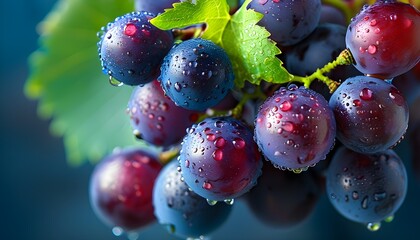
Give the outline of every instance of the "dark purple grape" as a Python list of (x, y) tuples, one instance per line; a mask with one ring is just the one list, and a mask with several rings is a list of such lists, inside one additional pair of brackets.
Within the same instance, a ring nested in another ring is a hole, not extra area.
[[(327, 23), (316, 26), (318, 27), (306, 38), (287, 51), (285, 57), (285, 65), (289, 72), (295, 75), (304, 76), (310, 75), (318, 69), (331, 62), (346, 48), (345, 39), (346, 29), (344, 26)], [(360, 75), (360, 72), (349, 64), (348, 66), (339, 66), (337, 67), (327, 74), (327, 76), (334, 80), (341, 81), (353, 76)], [(327, 85), (322, 82), (315, 81), (311, 84), (310, 88), (322, 94), (327, 99), (329, 99), (331, 95)]]
[(271, 34), (270, 38), (276, 42), (281, 46), (291, 46), (302, 40), (312, 32), (318, 24), (321, 12), (321, 0), (302, 0), (298, 1), (292, 0), (253, 0), (247, 7), (252, 9), (265, 15), (258, 24), (266, 28)]
[(159, 67), (164, 57), (169, 51), (173, 43), (172, 33), (169, 31), (163, 31), (155, 27), (148, 21), (156, 15), (146, 12), (133, 12), (117, 18), (103, 29), (98, 46), (99, 55), (104, 73), (127, 85), (135, 85), (144, 84), (150, 82), (158, 76), (159, 72)]
[(174, 101), (176, 105), (192, 110), (203, 111), (207, 108), (214, 106), (222, 100), (233, 86), (233, 81), (234, 77), (231, 63), (225, 51), (220, 47), (208, 40), (197, 38), (185, 41), (173, 47), (164, 60), (161, 70), (161, 75), (159, 79), (166, 94)]
[(334, 113), (337, 124), (337, 138), (347, 147), (355, 151), (363, 153), (374, 153), (379, 151), (383, 151), (395, 145), (401, 138), (407, 129), (408, 123), (408, 106), (404, 98), (398, 90), (391, 84), (376, 78), (365, 76), (359, 76), (348, 79), (340, 85), (331, 97), (329, 104)]
[(306, 172), (301, 174), (297, 174), (287, 171), (282, 171), (276, 168), (271, 164), (264, 164), (261, 177), (258, 180), (258, 184), (245, 195), (247, 203), (251, 210), (257, 218), (266, 224), (271, 226), (287, 228), (297, 225), (304, 221), (313, 211), (323, 190), (323, 183), (321, 179), (312, 172)]
[(135, 0), (135, 7), (136, 11), (145, 11), (153, 13), (157, 15), (158, 14), (164, 12), (164, 9), (167, 9), (172, 8), (172, 4), (177, 2), (181, 2), (178, 0), (152, 0), (154, 1), (148, 0)]
[(352, 151), (342, 146), (335, 155), (329, 167), (327, 175), (327, 191), (330, 201), (337, 211), (350, 220), (361, 223), (377, 223), (393, 215), (401, 205), (406, 195), (407, 187), (407, 176), (405, 167), (403, 163), (396, 153), (392, 150), (377, 153), (370, 155), (366, 155)]
[(258, 113), (255, 124), (255, 136), (259, 147), (268, 160), (269, 160), (277, 167), (296, 171), (300, 171), (304, 170), (310, 166), (313, 166), (325, 157), (333, 145), (335, 136), (335, 122), (333, 114), (326, 100), (319, 94), (313, 90), (291, 84), (288, 88), (283, 87), (272, 96), (265, 101)]
[(156, 158), (145, 150), (137, 149), (124, 149), (115, 152), (104, 158), (96, 167), (91, 177), (90, 184), (90, 196), (91, 204), (98, 217), (108, 225), (112, 227), (119, 227), (127, 231), (135, 230), (145, 226), (155, 221), (154, 210), (152, 203), (152, 195), (154, 183), (162, 167)]
[(355, 60), (355, 67), (362, 73), (384, 79), (389, 79), (406, 72), (416, 65), (420, 60), (420, 12), (411, 5), (391, 0), (385, 1), (378, 1), (374, 4), (363, 9), (352, 21), (348, 27), (346, 38), (346, 45), (350, 50)]
[(134, 130), (134, 134), (138, 137), (150, 143), (155, 145), (167, 147), (180, 142), (185, 135), (185, 129), (197, 121), (198, 117), (198, 112), (189, 110), (176, 106), (169, 98), (165, 96), (159, 82), (156, 80), (143, 86), (136, 87), (133, 92), (129, 101), (127, 111), (131, 119), (131, 124)]
[(242, 122), (229, 117), (217, 117), (215, 118), (208, 118), (190, 128), (182, 143), (182, 147), (179, 159), (183, 176), (188, 186), (199, 195), (213, 201), (217, 201), (230, 200), (240, 196), (251, 189), (256, 183), (257, 179), (261, 173), (262, 162), (261, 155), (256, 144), (253, 139), (252, 131), (247, 128)]
[(153, 193), (153, 203), (155, 210), (155, 216), (160, 224), (166, 226), (169, 232), (181, 238), (192, 238), (197, 239), (201, 236), (206, 236), (221, 226), (227, 219), (231, 211), (232, 206), (225, 204), (218, 204), (214, 206), (210, 206), (205, 199), (193, 192), (182, 179), (180, 171), (178, 169), (178, 161), (172, 161), (163, 168), (156, 181)]
[(330, 5), (324, 4), (322, 4), (321, 9), (321, 15), (320, 17), (319, 24), (329, 23), (341, 25), (345, 27), (347, 26), (346, 19), (346, 18), (342, 11), (335, 7)]

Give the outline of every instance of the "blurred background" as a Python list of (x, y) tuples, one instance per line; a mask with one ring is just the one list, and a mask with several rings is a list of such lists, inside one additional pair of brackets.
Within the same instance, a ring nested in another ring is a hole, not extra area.
[[(28, 74), (27, 56), (37, 48), (37, 38), (36, 27), (54, 5), (55, 0), (13, 0), (15, 1), (0, 1), (1, 34), (0, 43), (1, 52), (0, 77), (0, 184), (1, 188), (0, 205), (0, 239), (68, 240), (109, 239), (123, 239), (112, 234), (111, 230), (95, 216), (89, 204), (88, 191), (89, 178), (94, 166), (87, 164), (75, 168), (67, 165), (62, 140), (51, 135), (48, 128), (49, 120), (38, 118), (36, 109), (37, 103), (26, 98), (23, 93), (23, 86)], [(397, 148), (406, 164), (409, 178), (409, 187), (406, 199), (392, 223), (384, 224), (378, 232), (371, 233), (362, 225), (350, 222), (339, 215), (329, 203), (324, 192), (313, 214), (303, 223), (291, 229), (278, 229), (266, 226), (256, 220), (241, 201), (235, 203), (234, 210), (226, 224), (213, 235), (211, 239), (370, 239), (409, 239), (418, 234), (420, 210), (420, 183), (414, 178), (406, 141)], [(154, 224), (140, 232), (140, 240), (149, 239), (172, 239), (161, 226)]]

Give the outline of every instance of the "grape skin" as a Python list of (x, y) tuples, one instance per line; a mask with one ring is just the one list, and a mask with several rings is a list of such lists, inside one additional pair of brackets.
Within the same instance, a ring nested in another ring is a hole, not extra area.
[(265, 15), (258, 24), (266, 28), (271, 34), (270, 38), (276, 42), (280, 46), (290, 46), (295, 44), (307, 37), (316, 27), (320, 18), (321, 12), (321, 0), (302, 0), (298, 1), (292, 0), (253, 0), (247, 7)]
[(262, 162), (262, 158), (257, 146), (253, 139), (253, 134), (243, 123), (230, 117), (216, 117), (212, 118), (208, 118), (190, 128), (182, 143), (182, 148), (180, 153), (179, 160), (183, 176), (188, 186), (197, 194), (209, 200), (222, 201), (229, 199), (233, 199), (242, 195), (253, 187), (261, 173)]
[(178, 169), (178, 161), (172, 159), (163, 169), (160, 173), (156, 181), (153, 192), (153, 203), (155, 211), (155, 215), (161, 225), (166, 225), (170, 233), (182, 238), (198, 238), (207, 235), (215, 230), (223, 224), (227, 219), (233, 207), (226, 204), (218, 204), (214, 206), (209, 205), (206, 200), (189, 189), (188, 185), (182, 180), (180, 171)]
[(346, 44), (353, 56), (355, 61), (355, 67), (363, 73), (383, 79), (389, 79), (402, 74), (408, 71), (416, 65), (420, 60), (420, 12), (411, 5), (393, 1), (377, 1), (376, 3), (362, 10), (352, 21), (349, 25), (346, 36)]
[(336, 125), (333, 114), (326, 100), (319, 94), (313, 90), (302, 87), (299, 88), (293, 84), (287, 89), (283, 87), (263, 103), (257, 115), (255, 125), (255, 137), (258, 145), (265, 157), (275, 165), (281, 168), (287, 168), (291, 170), (302, 170), (314, 165), (325, 157), (333, 145), (335, 137)]
[(177, 105), (190, 110), (203, 111), (208, 108), (214, 106), (222, 100), (233, 86), (233, 81), (234, 77), (231, 62), (225, 51), (211, 41), (199, 38), (195, 38), (183, 42), (175, 46), (164, 59), (161, 69), (161, 73), (159, 80), (165, 92), (172, 100)]
[(337, 211), (350, 220), (361, 223), (372, 223), (379, 222), (392, 215), (396, 212), (403, 202), (405, 198), (407, 190), (407, 175), (405, 167), (403, 163), (396, 153), (392, 150), (377, 153), (370, 155), (366, 155), (352, 151), (342, 146), (335, 154), (327, 172), (327, 177), (326, 188), (330, 201)]
[(401, 93), (392, 85), (380, 79), (366, 76), (359, 76), (348, 79), (342, 83), (334, 93), (329, 101), (329, 105), (333, 111), (337, 122), (337, 138), (347, 147), (355, 151), (363, 153), (373, 153), (386, 150), (396, 144), (401, 138), (407, 129), (409, 116), (407, 103)]
[(165, 96), (160, 84), (156, 79), (154, 81), (143, 86), (139, 86), (134, 89), (129, 101), (127, 111), (130, 117), (135, 136), (140, 138), (154, 145), (168, 147), (181, 141), (185, 134), (185, 129), (195, 123), (198, 117), (198, 112), (189, 110), (176, 106), (172, 101), (172, 100)]
[(155, 180), (162, 167), (155, 156), (145, 150), (127, 148), (115, 152), (105, 157), (95, 168), (90, 180), (90, 199), (92, 207), (99, 218), (111, 227), (120, 227), (126, 231), (137, 230), (150, 224), (155, 220), (154, 211), (152, 203), (152, 193)]
[(146, 12), (133, 12), (120, 17), (116, 18), (114, 22), (108, 24), (101, 36), (98, 45), (99, 56), (104, 73), (127, 85), (138, 85), (150, 82), (158, 76), (161, 62), (172, 46), (173, 42), (173, 37), (171, 31), (163, 31), (155, 27), (148, 21), (156, 15)]

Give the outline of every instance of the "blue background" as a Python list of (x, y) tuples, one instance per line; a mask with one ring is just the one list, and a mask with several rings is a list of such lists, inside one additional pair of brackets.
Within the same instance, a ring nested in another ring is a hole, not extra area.
[[(113, 236), (109, 228), (96, 217), (90, 207), (88, 196), (88, 183), (93, 167), (88, 164), (75, 168), (70, 167), (66, 163), (62, 139), (50, 135), (48, 128), (48, 120), (39, 119), (36, 112), (36, 102), (28, 100), (23, 94), (23, 85), (28, 73), (27, 57), (37, 46), (36, 26), (53, 6), (55, 0), (13, 0), (15, 1), (0, 1), (1, 34), (0, 93), (0, 184), (1, 189), (0, 204), (0, 239), (73, 240), (96, 239), (124, 239)], [(340, 216), (332, 207), (324, 193), (312, 215), (304, 223), (291, 229), (276, 229), (265, 226), (255, 219), (242, 202), (235, 203), (234, 210), (226, 224), (213, 235), (212, 239), (363, 239), (412, 239), (418, 236), (420, 209), (420, 183), (414, 179), (409, 156), (404, 143), (398, 147), (402, 157), (406, 164), (409, 177), (409, 187), (407, 197), (403, 205), (397, 213), (394, 222), (384, 225), (379, 232), (373, 233), (366, 230), (364, 226), (349, 221)], [(170, 239), (165, 230), (155, 223), (140, 232), (140, 239)]]

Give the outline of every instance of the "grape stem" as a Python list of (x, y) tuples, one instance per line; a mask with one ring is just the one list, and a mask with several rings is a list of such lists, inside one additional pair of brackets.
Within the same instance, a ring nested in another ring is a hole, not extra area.
[(159, 161), (162, 165), (166, 165), (168, 163), (178, 155), (180, 150), (180, 146), (176, 146), (166, 151), (162, 151), (159, 155), (158, 157)]
[(290, 80), (293, 82), (298, 82), (303, 83), (306, 88), (309, 88), (312, 82), (316, 79), (317, 79), (323, 82), (328, 86), (331, 93), (334, 92), (339, 85), (339, 83), (333, 80), (326, 76), (324, 75), (329, 72), (336, 67), (342, 65), (349, 65), (353, 63), (354, 61), (352, 55), (348, 49), (344, 49), (335, 60), (327, 64), (323, 67), (322, 68), (318, 68), (315, 72), (308, 76), (303, 77), (299, 76), (295, 76)]

